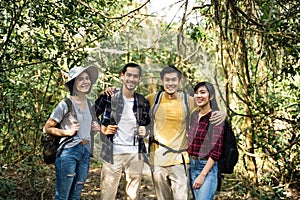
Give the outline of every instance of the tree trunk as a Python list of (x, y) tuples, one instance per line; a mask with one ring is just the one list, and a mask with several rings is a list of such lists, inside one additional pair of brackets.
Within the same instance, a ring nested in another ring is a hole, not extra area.
[[(226, 91), (226, 104), (229, 111), (233, 111), (233, 113), (228, 113), (234, 115), (241, 113), (242, 118), (241, 131), (243, 135), (243, 142), (245, 145), (245, 151), (254, 154), (254, 134), (252, 130), (253, 123), (251, 106), (251, 88), (250, 73), (248, 67), (247, 42), (246, 44), (247, 34), (245, 28), (235, 13), (231, 3), (228, 1), (221, 5), (216, 1), (214, 1), (215, 9), (215, 15), (216, 23), (219, 28), (219, 41), (217, 49), (220, 53), (218, 55), (222, 63), (224, 74), (224, 80)], [(257, 183), (257, 169), (255, 157), (246, 154), (245, 156), (244, 165), (249, 175), (253, 182)]]

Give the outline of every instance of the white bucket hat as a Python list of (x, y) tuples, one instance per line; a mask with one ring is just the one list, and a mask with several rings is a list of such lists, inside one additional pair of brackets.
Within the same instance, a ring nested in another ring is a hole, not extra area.
[(83, 67), (74, 67), (71, 69), (70, 70), (68, 74), (68, 80), (65, 84), (65, 86), (69, 92), (70, 90), (69, 85), (70, 81), (71, 81), (77, 77), (83, 72), (87, 72), (89, 75), (90, 81), (91, 79), (91, 84), (93, 84), (97, 81), (98, 77), (98, 69), (94, 66), (90, 66), (85, 68)]

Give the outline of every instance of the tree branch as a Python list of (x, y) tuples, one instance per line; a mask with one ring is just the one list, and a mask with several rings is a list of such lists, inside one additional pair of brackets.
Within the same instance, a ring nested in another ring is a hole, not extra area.
[(245, 148), (240, 145), (238, 145), (243, 151), (244, 154), (248, 156), (259, 158), (268, 157), (273, 157), (282, 152), (286, 151), (286, 150), (291, 148), (292, 147), (296, 144), (300, 143), (299, 137), (300, 137), (300, 135), (298, 135), (298, 137), (295, 138), (293, 142), (289, 143), (291, 144), (287, 146), (286, 147), (279, 150), (273, 153), (268, 154), (266, 153), (259, 154), (251, 153), (245, 150), (243, 150), (243, 148)]
[(249, 21), (253, 23), (255, 25), (262, 27), (264, 27), (264, 24), (262, 24), (258, 22), (257, 22), (254, 20), (243, 11), (238, 7), (234, 4), (233, 0), (229, 0), (229, 2), (234, 10), (236, 12), (234, 13), (239, 13), (245, 18)]
[(212, 4), (204, 4), (206, 5), (198, 6), (194, 6), (192, 9), (192, 10), (203, 9), (207, 7), (212, 7)]
[(78, 2), (94, 11), (95, 11), (101, 15), (102, 16), (108, 19), (121, 19), (127, 16), (128, 16), (133, 13), (139, 10), (144, 7), (144, 6), (150, 2), (150, 0), (148, 0), (140, 6), (125, 14), (120, 16), (111, 17), (104, 15), (106, 14), (100, 13), (99, 12), (99, 11), (93, 8), (88, 4), (80, 0), (78, 0)]

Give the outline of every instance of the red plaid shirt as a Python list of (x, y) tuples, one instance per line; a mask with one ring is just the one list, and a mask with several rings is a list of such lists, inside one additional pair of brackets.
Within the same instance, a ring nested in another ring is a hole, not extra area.
[(212, 112), (210, 112), (204, 116), (198, 121), (198, 115), (199, 111), (196, 111), (197, 113), (194, 118), (191, 122), (188, 134), (188, 142), (189, 140), (188, 152), (190, 156), (195, 156), (205, 158), (209, 158), (210, 156), (213, 160), (217, 161), (220, 158), (222, 151), (223, 131), (224, 133), (223, 125), (214, 125), (210, 123), (209, 124), (209, 119), (211, 116)]

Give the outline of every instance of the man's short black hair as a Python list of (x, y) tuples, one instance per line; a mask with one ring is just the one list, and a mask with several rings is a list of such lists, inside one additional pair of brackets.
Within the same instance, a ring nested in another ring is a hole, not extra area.
[(139, 75), (142, 76), (142, 70), (141, 66), (135, 63), (127, 63), (123, 68), (121, 72), (123, 74), (125, 74), (127, 70), (128, 67), (138, 68), (139, 70)]
[(169, 73), (173, 73), (176, 72), (178, 76), (178, 79), (181, 80), (182, 75), (181, 71), (177, 69), (174, 65), (170, 65), (166, 67), (160, 72), (161, 81), (162, 80), (163, 80), (164, 75)]

